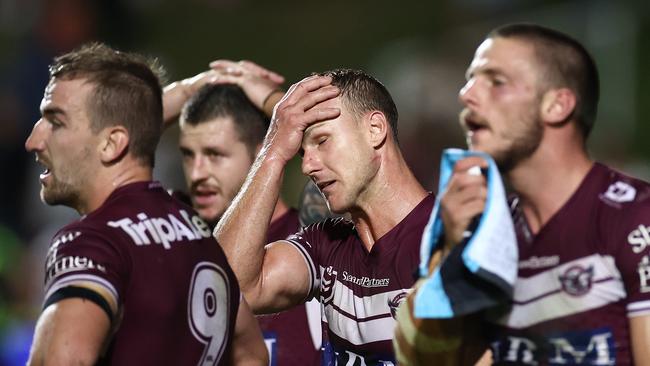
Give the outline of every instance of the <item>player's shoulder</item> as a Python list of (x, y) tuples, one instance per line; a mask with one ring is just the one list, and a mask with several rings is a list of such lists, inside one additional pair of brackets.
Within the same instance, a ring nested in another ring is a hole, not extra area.
[(619, 214), (625, 212), (632, 210), (641, 210), (650, 212), (650, 183), (638, 178), (636, 178), (600, 163), (596, 163), (594, 169), (596, 169), (598, 182), (597, 187), (597, 198), (603, 210), (615, 212)]
[(355, 229), (352, 221), (344, 217), (336, 217), (325, 219), (302, 228), (299, 232), (289, 236), (287, 239), (290, 241), (307, 242), (311, 245), (315, 243), (326, 243), (341, 242), (345, 241), (355, 234)]
[(331, 217), (310, 225), (305, 228), (318, 232), (322, 233), (329, 236), (348, 236), (354, 232), (354, 224), (351, 220), (346, 217)]

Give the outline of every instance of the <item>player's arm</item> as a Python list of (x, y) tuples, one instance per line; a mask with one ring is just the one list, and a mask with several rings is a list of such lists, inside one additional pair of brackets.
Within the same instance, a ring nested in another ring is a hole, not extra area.
[(163, 90), (163, 127), (166, 128), (173, 124), (180, 114), (183, 106), (191, 96), (195, 94), (204, 84), (216, 82), (219, 76), (217, 72), (210, 70), (208, 70), (189, 78), (174, 82), (166, 86)]
[(287, 163), (301, 148), (303, 132), (308, 126), (317, 122), (337, 117), (340, 113), (339, 109), (314, 107), (320, 102), (336, 97), (339, 92), (338, 88), (331, 86), (331, 78), (313, 76), (293, 85), (277, 106), (262, 148), (242, 188), (222, 217), (215, 230), (215, 237), (222, 247), (238, 279), (242, 291), (255, 313), (284, 309), (288, 305), (305, 299), (309, 290), (309, 273), (304, 259), (296, 249), (285, 243), (279, 242), (265, 247), (268, 228), (280, 191), (284, 170)]
[(284, 81), (284, 77), (253, 62), (245, 60), (237, 62), (226, 60), (218, 60), (210, 63), (210, 67), (220, 74), (217, 82), (222, 83), (230, 83), (238, 85), (245, 93), (252, 103), (262, 110), (267, 116), (271, 117), (275, 106), (281, 99), (284, 93), (280, 87)]
[(240, 302), (236, 319), (235, 332), (232, 344), (231, 362), (228, 364), (239, 366), (265, 366), (269, 364), (268, 356), (268, 352), (264, 343), (264, 340), (257, 321), (253, 315), (244, 298), (242, 298)]
[(629, 323), (630, 327), (632, 348), (635, 364), (642, 365), (650, 365), (650, 315), (645, 315), (641, 316), (637, 316), (629, 318)]
[[(394, 342), (396, 353), (401, 364), (408, 365), (420, 365), (432, 360), (446, 364), (460, 364), (460, 360), (464, 360), (462, 364), (474, 364), (485, 352), (487, 345), (482, 344), (478, 339), (470, 340), (479, 331), (471, 319), (475, 316), (446, 319), (417, 319), (414, 314), (414, 300), (421, 282), (418, 282), (398, 312)], [(433, 254), (429, 263), (429, 273), (433, 273), (442, 262), (446, 254), (463, 239), (463, 234), (475, 216), (483, 212), (487, 195), (485, 176), (470, 174), (469, 169), (475, 166), (487, 167), (487, 161), (478, 157), (470, 157), (460, 160), (455, 164), (453, 172), (446, 189), (441, 195), (441, 216), (444, 224), (445, 238), (442, 248)]]
[(28, 365), (40, 366), (45, 365), (94, 365), (98, 359), (109, 335), (110, 327), (110, 320), (107, 311), (94, 302), (82, 297), (70, 297), (54, 303), (46, 307), (39, 318), (36, 327)]

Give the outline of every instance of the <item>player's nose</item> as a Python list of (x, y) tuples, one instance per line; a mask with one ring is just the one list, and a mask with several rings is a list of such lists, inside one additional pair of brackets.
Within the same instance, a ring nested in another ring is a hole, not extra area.
[(43, 126), (43, 120), (39, 119), (35, 124), (30, 134), (25, 142), (25, 147), (26, 151), (31, 152), (36, 152), (44, 150), (44, 134), (45, 132)]
[(305, 149), (302, 159), (301, 168), (303, 174), (309, 176), (320, 169), (320, 160), (317, 155), (313, 151), (313, 149)]
[(476, 105), (478, 101), (477, 90), (477, 86), (476, 79), (472, 78), (466, 82), (464, 86), (460, 89), (459, 94), (459, 98), (462, 104), (466, 106)]

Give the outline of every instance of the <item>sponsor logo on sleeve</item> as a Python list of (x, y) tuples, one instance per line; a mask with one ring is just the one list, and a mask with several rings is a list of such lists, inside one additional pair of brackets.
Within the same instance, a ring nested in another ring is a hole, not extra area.
[(98, 263), (89, 258), (81, 256), (65, 256), (56, 259), (53, 264), (48, 266), (46, 276), (46, 284), (52, 279), (58, 276), (73, 272), (96, 270), (106, 273), (106, 269), (104, 265)]
[(49, 268), (53, 265), (57, 259), (58, 250), (60, 245), (72, 242), (72, 241), (81, 236), (81, 231), (71, 232), (65, 233), (55, 239), (48, 250), (46, 266)]
[(636, 189), (628, 183), (621, 181), (617, 181), (609, 186), (606, 192), (599, 197), (609, 200), (617, 203), (629, 202), (634, 200), (636, 196)]
[(564, 274), (560, 275), (559, 279), (561, 283), (563, 291), (572, 296), (580, 296), (584, 295), (590, 291), (593, 282), (594, 270), (592, 265), (587, 268), (577, 265), (567, 269)]
[(333, 269), (333, 266), (328, 266), (324, 271), (322, 275), (321, 286), (320, 291), (321, 303), (324, 305), (329, 303), (332, 299), (334, 295), (333, 290), (334, 285), (338, 275), (337, 271)]
[(150, 243), (160, 244), (166, 249), (171, 249), (171, 244), (181, 241), (187, 240), (191, 241), (200, 240), (211, 237), (211, 231), (208, 225), (197, 215), (191, 216), (184, 210), (179, 210), (180, 217), (170, 214), (165, 217), (154, 217), (150, 218), (144, 213), (139, 213), (135, 221), (128, 217), (113, 221), (106, 222), (108, 226), (122, 229), (133, 241), (138, 246), (152, 244)]
[(632, 247), (633, 252), (638, 254), (644, 251), (646, 247), (650, 246), (650, 227), (640, 224), (637, 228), (633, 230), (629, 233), (627, 238), (629, 243)]
[(650, 287), (648, 283), (650, 276), (650, 259), (648, 255), (644, 255), (642, 259), (638, 264), (637, 270), (639, 275), (639, 282), (640, 286), (639, 288), (640, 292), (645, 293), (650, 292)]

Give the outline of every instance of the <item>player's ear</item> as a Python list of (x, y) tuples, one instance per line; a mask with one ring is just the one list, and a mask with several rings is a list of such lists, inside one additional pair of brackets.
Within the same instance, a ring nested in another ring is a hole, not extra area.
[(541, 105), (541, 114), (542, 120), (552, 125), (556, 125), (556, 126), (565, 122), (570, 118), (574, 111), (576, 106), (576, 97), (573, 91), (567, 88), (561, 88), (557, 89), (550, 89), (543, 95)]
[(127, 152), (129, 143), (129, 134), (127, 129), (123, 126), (119, 125), (115, 125), (104, 129), (101, 133), (101, 139), (99, 148), (100, 152), (100, 156), (103, 163), (109, 164), (115, 161), (121, 157)]
[(372, 111), (367, 116), (367, 126), (369, 134), (369, 138), (372, 146), (376, 148), (382, 145), (385, 141), (390, 127), (385, 115), (379, 111)]

